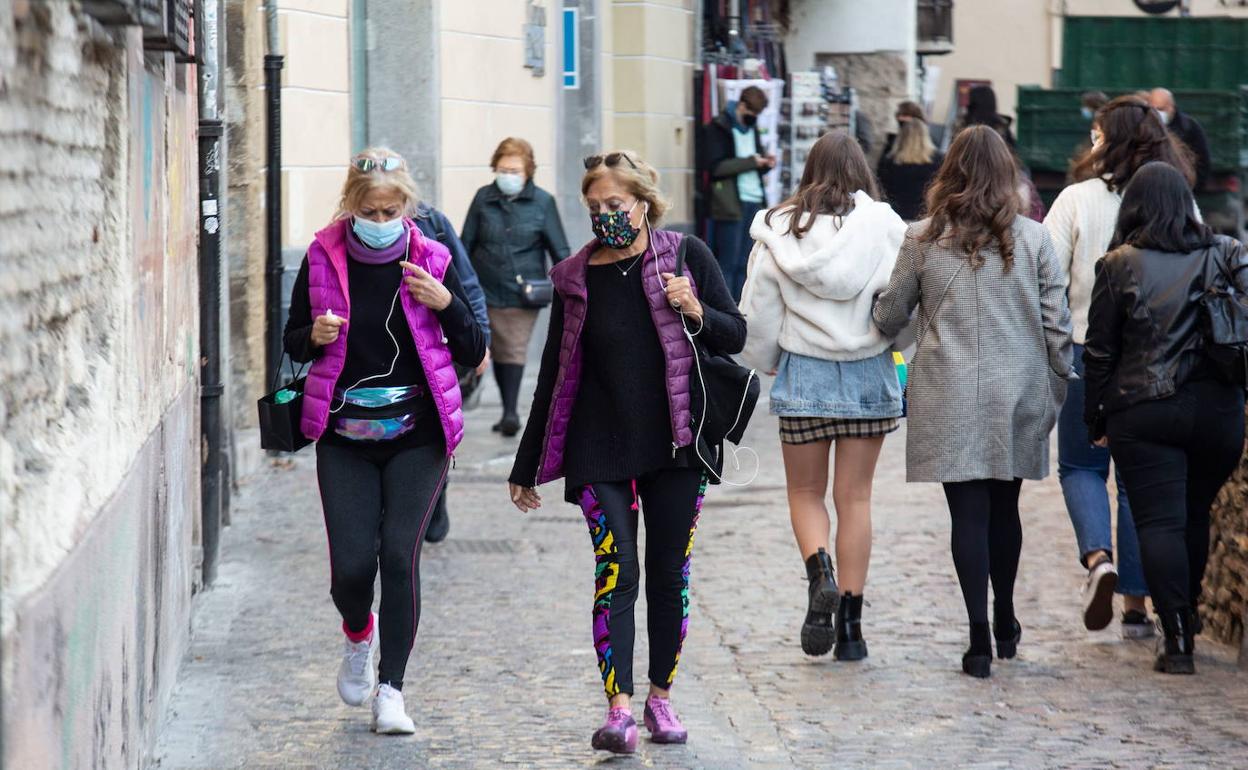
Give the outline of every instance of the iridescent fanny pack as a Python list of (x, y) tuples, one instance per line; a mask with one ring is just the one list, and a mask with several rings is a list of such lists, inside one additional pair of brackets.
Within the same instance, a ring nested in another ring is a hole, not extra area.
[(411, 432), (416, 426), (424, 406), (420, 398), (425, 392), (424, 387), (418, 385), (374, 388), (357, 388), (344, 392), (336, 389), (334, 398), (335, 402), (343, 405), (341, 413), (335, 416), (334, 427), (335, 434), (355, 441), (384, 441), (398, 438)]

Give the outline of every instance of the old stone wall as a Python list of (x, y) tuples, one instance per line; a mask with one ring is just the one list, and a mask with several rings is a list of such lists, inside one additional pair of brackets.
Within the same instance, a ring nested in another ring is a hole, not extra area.
[(7, 767), (125, 767), (135, 764), (151, 735), (168, 694), (185, 639), (196, 563), (194, 544), (199, 519), (196, 106), (194, 67), (175, 64), (170, 54), (144, 52), (139, 28), (103, 28), (70, 0), (0, 2), (0, 351), (0, 642), (3, 654), (3, 764)]
[(897, 130), (894, 115), (898, 103), (912, 98), (907, 91), (907, 61), (897, 53), (881, 52), (882, 53), (816, 54), (816, 68), (820, 69), (826, 65), (835, 66), (841, 86), (855, 87), (859, 100), (859, 115), (866, 118), (869, 127), (870, 147), (868, 158), (874, 168), (883, 149), (888, 133)]
[(1201, 611), (1204, 621), (1205, 632), (1223, 641), (1234, 644), (1243, 644), (1245, 615), (1248, 610), (1248, 455), (1246, 455), (1236, 472), (1221, 492), (1212, 512), (1212, 530), (1210, 557), (1205, 579)]

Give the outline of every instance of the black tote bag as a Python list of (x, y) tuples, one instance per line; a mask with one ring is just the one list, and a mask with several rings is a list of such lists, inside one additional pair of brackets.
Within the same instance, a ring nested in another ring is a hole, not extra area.
[[(761, 394), (761, 381), (756, 371), (741, 366), (731, 356), (713, 351), (685, 326), (685, 332), (693, 347), (696, 363), (691, 374), (691, 405), (696, 453), (710, 475), (711, 480), (717, 483), (721, 480), (724, 440), (739, 446)], [(683, 276), (688, 239), (682, 238), (674, 272), (676, 276)]]
[[(300, 426), (306, 378), (302, 368), (298, 374), (294, 373), (291, 363), (292, 381), (278, 389), (276, 374), (270, 392), (257, 401), (262, 449), (287, 452), (295, 452), (313, 442), (302, 433)], [(293, 398), (282, 394), (287, 392), (294, 393)]]

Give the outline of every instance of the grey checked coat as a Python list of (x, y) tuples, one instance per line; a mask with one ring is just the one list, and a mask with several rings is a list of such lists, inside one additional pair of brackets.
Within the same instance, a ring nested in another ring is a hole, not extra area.
[(953, 482), (983, 479), (1043, 479), (1049, 472), (1049, 436), (1065, 393), (1065, 380), (1073, 376), (1071, 324), (1062, 269), (1044, 226), (1020, 216), (1013, 223), (1015, 262), (1008, 272), (995, 246), (985, 253), (985, 265), (973, 270), (965, 255), (942, 244), (920, 244), (917, 237), (927, 229), (929, 219), (910, 225), (888, 288), (880, 295), (872, 314), (883, 335), (893, 338), (904, 328), (917, 305), (918, 345), (908, 372), (907, 480), (914, 482)]

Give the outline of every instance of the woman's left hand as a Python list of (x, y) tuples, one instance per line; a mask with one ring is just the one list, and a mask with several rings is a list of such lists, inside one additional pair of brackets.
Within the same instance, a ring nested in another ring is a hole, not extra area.
[(668, 300), (672, 307), (681, 313), (700, 321), (703, 314), (702, 306), (694, 293), (689, 278), (684, 276), (677, 277), (672, 273), (661, 273), (662, 277), (666, 283), (665, 292)]
[(413, 298), (425, 306), (435, 311), (440, 311), (449, 306), (452, 300), (452, 294), (443, 284), (417, 265), (403, 260), (400, 264), (405, 270), (404, 281)]
[(1109, 445), (1109, 440), (1107, 436), (1102, 436), (1092, 442), (1093, 446), (1101, 448), (1107, 448)]

